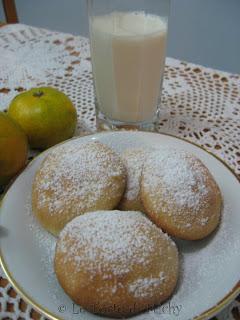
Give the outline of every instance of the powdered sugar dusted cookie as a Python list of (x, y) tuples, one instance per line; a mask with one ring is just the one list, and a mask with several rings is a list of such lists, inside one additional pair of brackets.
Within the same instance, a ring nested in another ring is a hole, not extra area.
[(98, 142), (79, 143), (79, 141), (73, 141), (55, 148), (45, 159), (37, 172), (33, 183), (32, 200), (33, 211), (42, 226), (52, 233), (57, 235), (67, 222), (76, 216), (89, 211), (96, 210), (111, 210), (117, 206), (124, 192), (126, 181), (126, 170), (119, 156), (108, 147)]
[(178, 252), (176, 246), (172, 240), (140, 212), (128, 211), (101, 211), (88, 213), (75, 218), (67, 224), (60, 234), (56, 248), (54, 266), (57, 277), (65, 292), (72, 298), (74, 302), (91, 312), (114, 317), (121, 317), (130, 316), (161, 303), (171, 295), (175, 287), (178, 277)]
[(121, 201), (118, 207), (123, 210), (131, 210), (144, 211), (140, 196), (140, 184), (143, 165), (146, 158), (150, 151), (148, 151), (141, 149), (136, 149), (128, 149), (124, 151), (122, 155), (122, 159), (124, 163), (127, 170), (127, 183), (125, 192)]
[(141, 198), (146, 212), (153, 221), (171, 235), (185, 239), (192, 240), (204, 238), (208, 235), (219, 225), (222, 201), (220, 190), (217, 184), (209, 171), (199, 159), (192, 155), (186, 152), (167, 148), (163, 148), (158, 151), (151, 153), (145, 162), (142, 174), (141, 189)]

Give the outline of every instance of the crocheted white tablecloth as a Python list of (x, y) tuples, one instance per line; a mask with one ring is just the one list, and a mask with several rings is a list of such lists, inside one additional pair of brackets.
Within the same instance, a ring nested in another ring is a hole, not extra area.
[[(78, 112), (78, 127), (76, 135), (84, 131), (95, 131), (95, 120), (94, 97), (88, 39), (19, 24), (15, 25), (8, 25), (0, 28), (0, 110), (6, 110), (10, 101), (17, 93), (35, 86), (53, 86), (65, 92), (71, 99), (77, 108)], [(157, 131), (176, 135), (198, 144), (223, 159), (235, 172), (240, 178), (240, 76), (218, 71), (169, 58), (166, 63), (161, 113)], [(28, 305), (16, 293), (6, 279), (2, 270), (0, 268), (0, 319), (43, 319)], [(240, 319), (240, 298), (238, 297), (235, 301), (215, 318), (221, 320)]]

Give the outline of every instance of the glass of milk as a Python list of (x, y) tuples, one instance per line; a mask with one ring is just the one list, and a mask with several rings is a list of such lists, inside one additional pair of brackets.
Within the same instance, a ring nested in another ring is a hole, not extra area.
[(96, 100), (97, 121), (99, 129), (107, 128), (109, 129), (118, 128), (153, 129), (158, 114), (161, 97), (163, 75), (164, 71), (168, 22), (170, 0), (87, 0), (88, 4), (89, 25), (90, 33), (91, 54)]

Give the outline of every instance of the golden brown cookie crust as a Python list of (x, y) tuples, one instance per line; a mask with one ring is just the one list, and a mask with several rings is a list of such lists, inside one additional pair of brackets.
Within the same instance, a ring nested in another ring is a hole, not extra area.
[(121, 317), (130, 316), (159, 304), (168, 298), (175, 288), (178, 277), (178, 251), (172, 240), (140, 212), (129, 211), (104, 211), (87, 213), (72, 220), (63, 230), (60, 234), (56, 248), (54, 266), (57, 277), (64, 290), (75, 302), (90, 312), (113, 317)]
[(98, 210), (109, 210), (115, 208), (119, 202), (125, 189), (126, 179), (126, 170), (119, 156), (108, 147), (98, 142), (79, 143), (73, 140), (72, 142), (55, 148), (46, 158), (42, 163), (35, 176), (32, 191), (32, 207), (35, 215), (43, 227), (56, 236), (66, 223), (76, 216), (89, 211)]
[(145, 210), (148, 215), (155, 223), (169, 234), (173, 236), (188, 240), (194, 240), (201, 239), (207, 236), (216, 229), (220, 221), (221, 214), (222, 200), (220, 189), (209, 171), (201, 161), (194, 156), (183, 151), (164, 149), (152, 153), (147, 160), (143, 168), (141, 186), (141, 197)]
[(140, 195), (140, 187), (142, 170), (144, 162), (147, 156), (148, 152), (142, 149), (138, 148), (134, 148), (132, 149), (128, 149), (124, 151), (121, 157), (127, 170), (127, 179), (126, 188), (123, 196), (118, 207), (120, 210), (124, 210), (129, 211), (127, 210), (139, 211), (143, 212), (144, 210)]

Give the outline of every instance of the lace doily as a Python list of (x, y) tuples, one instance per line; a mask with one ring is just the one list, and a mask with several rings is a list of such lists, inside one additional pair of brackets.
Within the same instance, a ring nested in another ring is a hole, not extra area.
[[(53, 86), (65, 92), (71, 99), (77, 108), (78, 112), (78, 129), (76, 134), (85, 131), (95, 131), (95, 120), (94, 97), (88, 39), (18, 24), (5, 26), (0, 28), (0, 110), (6, 110), (12, 98), (20, 92), (35, 86)], [(240, 76), (214, 70), (168, 58), (166, 64), (161, 112), (161, 116), (158, 125), (158, 131), (182, 137), (204, 147), (224, 160), (240, 178)], [(45, 319), (40, 316), (16, 294), (0, 268), (0, 319)], [(240, 298), (238, 298), (214, 319), (223, 320), (240, 319)]]

